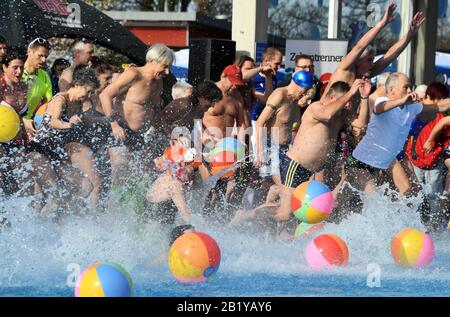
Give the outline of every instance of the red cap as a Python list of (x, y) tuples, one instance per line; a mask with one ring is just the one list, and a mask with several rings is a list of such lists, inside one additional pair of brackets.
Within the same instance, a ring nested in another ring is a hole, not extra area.
[(327, 83), (330, 79), (332, 75), (332, 73), (325, 73), (321, 75), (319, 80), (323, 83)]
[(227, 77), (233, 85), (240, 86), (244, 85), (244, 83), (242, 79), (242, 75), (241, 71), (239, 67), (235, 65), (229, 65), (223, 70), (223, 74), (227, 76)]

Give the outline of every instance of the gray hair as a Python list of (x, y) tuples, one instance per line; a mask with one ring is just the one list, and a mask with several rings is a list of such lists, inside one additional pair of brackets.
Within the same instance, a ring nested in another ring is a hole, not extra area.
[(184, 97), (186, 89), (191, 89), (194, 87), (188, 83), (184, 81), (179, 81), (173, 85), (172, 90), (172, 95), (173, 99), (177, 99), (183, 97)]
[(156, 64), (160, 64), (165, 63), (169, 65), (169, 66), (172, 65), (175, 60), (175, 56), (174, 52), (170, 48), (163, 44), (155, 44), (148, 49), (146, 55), (146, 61), (151, 61)]
[(386, 91), (388, 92), (391, 87), (395, 89), (398, 84), (398, 82), (401, 75), (406, 76), (406, 75), (400, 72), (396, 72), (391, 74), (390, 74), (385, 83)]
[(386, 84), (386, 82), (391, 73), (389, 72), (385, 72), (383, 73), (378, 76), (377, 83), (377, 87), (385, 86)]

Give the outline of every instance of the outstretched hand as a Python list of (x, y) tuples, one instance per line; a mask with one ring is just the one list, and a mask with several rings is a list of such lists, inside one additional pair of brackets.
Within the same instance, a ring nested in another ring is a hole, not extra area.
[(416, 33), (421, 26), (425, 20), (425, 17), (423, 12), (417, 12), (413, 18), (413, 19), (410, 25), (410, 30), (414, 33)]
[(383, 17), (381, 21), (380, 22), (380, 26), (383, 27), (384, 27), (395, 19), (395, 15), (394, 13), (396, 8), (396, 4), (395, 3), (391, 3), (387, 8)]

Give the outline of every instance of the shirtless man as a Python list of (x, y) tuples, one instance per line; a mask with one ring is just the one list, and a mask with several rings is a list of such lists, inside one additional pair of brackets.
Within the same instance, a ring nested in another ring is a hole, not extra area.
[(408, 32), (396, 43), (387, 51), (385, 55), (374, 63), (373, 61), (375, 52), (374, 48), (369, 45), (375, 38), (388, 24), (394, 20), (394, 12), (396, 8), (395, 4), (391, 3), (388, 7), (381, 21), (379, 22), (363, 36), (347, 55), (344, 57), (331, 77), (328, 85), (321, 99), (324, 99), (329, 89), (334, 82), (341, 81), (345, 82), (351, 85), (356, 78), (361, 78), (365, 77), (370, 78), (380, 73), (393, 61), (402, 53), (425, 20), (425, 18), (422, 12), (416, 13), (410, 25)]
[(75, 69), (78, 65), (88, 65), (89, 62), (94, 53), (94, 48), (92, 44), (88, 42), (82, 41), (77, 41), (74, 45), (72, 49), (73, 55), (73, 61), (72, 65), (64, 70), (61, 75), (58, 83), (60, 92), (64, 92), (70, 88), (73, 78), (73, 73)]
[[(147, 63), (141, 67), (129, 67), (100, 94), (100, 100), (102, 105), (103, 111), (111, 125), (111, 131), (117, 142), (111, 146), (115, 147), (126, 145), (127, 152), (132, 151), (142, 150), (144, 143), (143, 133), (150, 128), (150, 123), (154, 108), (159, 106), (162, 88), (160, 80), (169, 73), (169, 69), (175, 59), (174, 52), (169, 48), (163, 44), (154, 44), (147, 52), (146, 59)], [(127, 154), (121, 155), (120, 151), (110, 151), (112, 168), (112, 174), (115, 181), (119, 180), (119, 171), (123, 171), (128, 161)]]
[[(349, 123), (353, 125), (360, 126), (367, 124), (368, 118), (368, 98), (370, 91), (370, 82), (367, 80), (358, 80), (354, 81), (353, 85), (350, 88), (347, 83), (339, 82), (332, 84), (324, 100), (313, 103), (306, 110), (302, 118), (302, 124), (296, 137), (293, 145), (290, 151), (280, 157), (280, 166), (282, 183), (280, 197), (280, 206), (275, 217), (279, 221), (284, 221), (288, 220), (291, 213), (290, 208), (290, 202), (292, 193), (297, 186), (306, 181), (308, 181), (313, 173), (322, 169), (327, 159), (328, 155), (336, 146), (337, 133), (344, 124)], [(359, 105), (359, 115), (355, 106), (350, 103), (351, 99), (359, 91), (361, 97), (361, 101)]]
[[(279, 166), (279, 157), (281, 152), (287, 152), (291, 141), (291, 132), (293, 123), (298, 115), (298, 103), (301, 98), (313, 85), (313, 75), (306, 71), (297, 71), (293, 76), (289, 86), (278, 88), (271, 94), (263, 111), (256, 122), (256, 167), (260, 167), (268, 162), (265, 152), (269, 151), (271, 160), (271, 174), (276, 185), (281, 185)], [(266, 150), (264, 135), (267, 135), (267, 140), (270, 140)]]
[(216, 82), (217, 87), (221, 90), (223, 97), (221, 101), (214, 104), (214, 106), (208, 109), (203, 118), (203, 125), (205, 129), (206, 139), (218, 140), (232, 135), (234, 127), (238, 128), (238, 138), (244, 145), (245, 143), (244, 139), (246, 127), (244, 119), (244, 102), (242, 97), (235, 87), (244, 85), (242, 78), (242, 74), (238, 66), (234, 65), (229, 65), (224, 69), (219, 82)]

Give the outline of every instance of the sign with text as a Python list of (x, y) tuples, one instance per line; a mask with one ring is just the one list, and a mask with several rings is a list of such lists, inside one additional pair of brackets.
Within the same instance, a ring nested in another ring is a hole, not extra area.
[(325, 73), (333, 73), (342, 59), (347, 53), (348, 40), (286, 40), (286, 47), (285, 68), (293, 68), (295, 67), (294, 63), (296, 54), (297, 55), (305, 54), (311, 56), (315, 66), (315, 75), (320, 76)]

